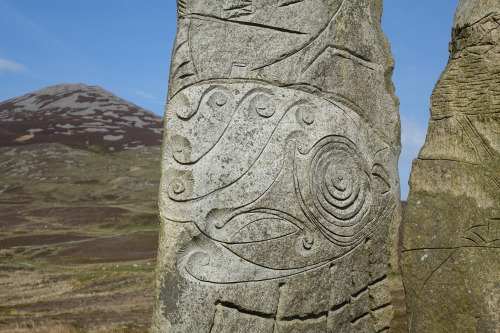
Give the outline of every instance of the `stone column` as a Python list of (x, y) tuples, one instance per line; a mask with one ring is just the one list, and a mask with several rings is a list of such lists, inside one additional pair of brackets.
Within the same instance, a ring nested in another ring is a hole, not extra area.
[(166, 130), (160, 195), (161, 229), (157, 276), (157, 297), (152, 332), (270, 332), (387, 332), (392, 315), (387, 279), (390, 248), (395, 247), (395, 230), (399, 221), (399, 187), (397, 169), (399, 150), (399, 117), (391, 77), (393, 62), (389, 45), (380, 27), (382, 0), (178, 0), (178, 28), (171, 69), (168, 102), (165, 113)]
[(404, 223), (403, 275), (407, 298), (410, 332), (500, 332), (500, 190), (499, 156), (500, 146), (500, 124), (499, 120), (500, 104), (500, 3), (496, 0), (461, 0), (455, 15), (449, 61), (433, 92), (431, 104), (431, 117), (425, 145), (414, 163), (410, 181), (411, 188)]

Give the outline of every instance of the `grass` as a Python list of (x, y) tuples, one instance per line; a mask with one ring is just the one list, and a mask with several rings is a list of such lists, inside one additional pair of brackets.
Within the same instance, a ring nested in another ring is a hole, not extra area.
[(154, 272), (156, 265), (154, 264), (133, 264), (131, 265), (115, 265), (105, 266), (79, 272), (73, 275), (76, 280), (80, 282), (84, 282), (86, 281), (107, 278), (112, 278), (123, 275), (118, 273), (150, 272)]
[(61, 323), (53, 322), (48, 322), (36, 323), (32, 320), (4, 329), (0, 329), (0, 332), (21, 333), (75, 333), (83, 333), (84, 331), (73, 326), (66, 325)]

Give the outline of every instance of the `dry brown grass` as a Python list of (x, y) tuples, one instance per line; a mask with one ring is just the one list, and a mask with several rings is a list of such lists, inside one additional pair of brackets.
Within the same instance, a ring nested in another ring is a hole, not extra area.
[(4, 328), (0, 328), (0, 332), (19, 333), (79, 333), (84, 332), (74, 327), (55, 322), (48, 322), (36, 323), (32, 320)]

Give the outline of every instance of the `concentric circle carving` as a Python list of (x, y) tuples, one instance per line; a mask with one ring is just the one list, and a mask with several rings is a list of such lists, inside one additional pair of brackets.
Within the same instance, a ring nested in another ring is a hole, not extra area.
[(307, 181), (309, 195), (304, 198), (306, 206), (310, 212), (313, 221), (328, 239), (340, 245), (350, 245), (358, 241), (358, 238), (362, 236), (361, 232), (369, 221), (366, 214), (370, 209), (372, 201), (372, 196), (370, 184), (370, 175), (368, 165), (355, 145), (348, 139), (338, 136), (330, 136), (319, 141), (312, 150)]

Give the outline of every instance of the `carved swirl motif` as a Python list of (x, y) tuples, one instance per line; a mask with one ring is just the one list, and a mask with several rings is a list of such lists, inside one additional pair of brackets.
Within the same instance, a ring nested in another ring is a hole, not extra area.
[[(197, 240), (182, 249), (178, 265), (188, 278), (211, 283), (232, 283), (269, 280), (298, 274), (335, 261), (354, 250), (378, 228), (388, 224), (393, 208), (390, 204), (391, 176), (384, 168), (389, 148), (363, 121), (361, 117), (341, 103), (293, 89), (276, 87), (262, 83), (227, 83), (217, 82), (192, 86), (174, 97), (169, 103), (166, 113), (167, 153), (165, 158), (166, 168), (162, 185), (163, 215), (171, 221), (193, 223), (201, 233)], [(227, 267), (235, 268), (228, 273)]]
[(370, 175), (368, 165), (354, 144), (346, 138), (338, 136), (328, 136), (317, 143), (311, 152), (312, 154), (308, 168), (308, 191), (311, 195), (302, 197), (311, 219), (327, 238), (338, 245), (353, 245), (363, 233), (360, 233), (369, 221), (366, 217), (372, 202), (372, 195), (370, 185)]

